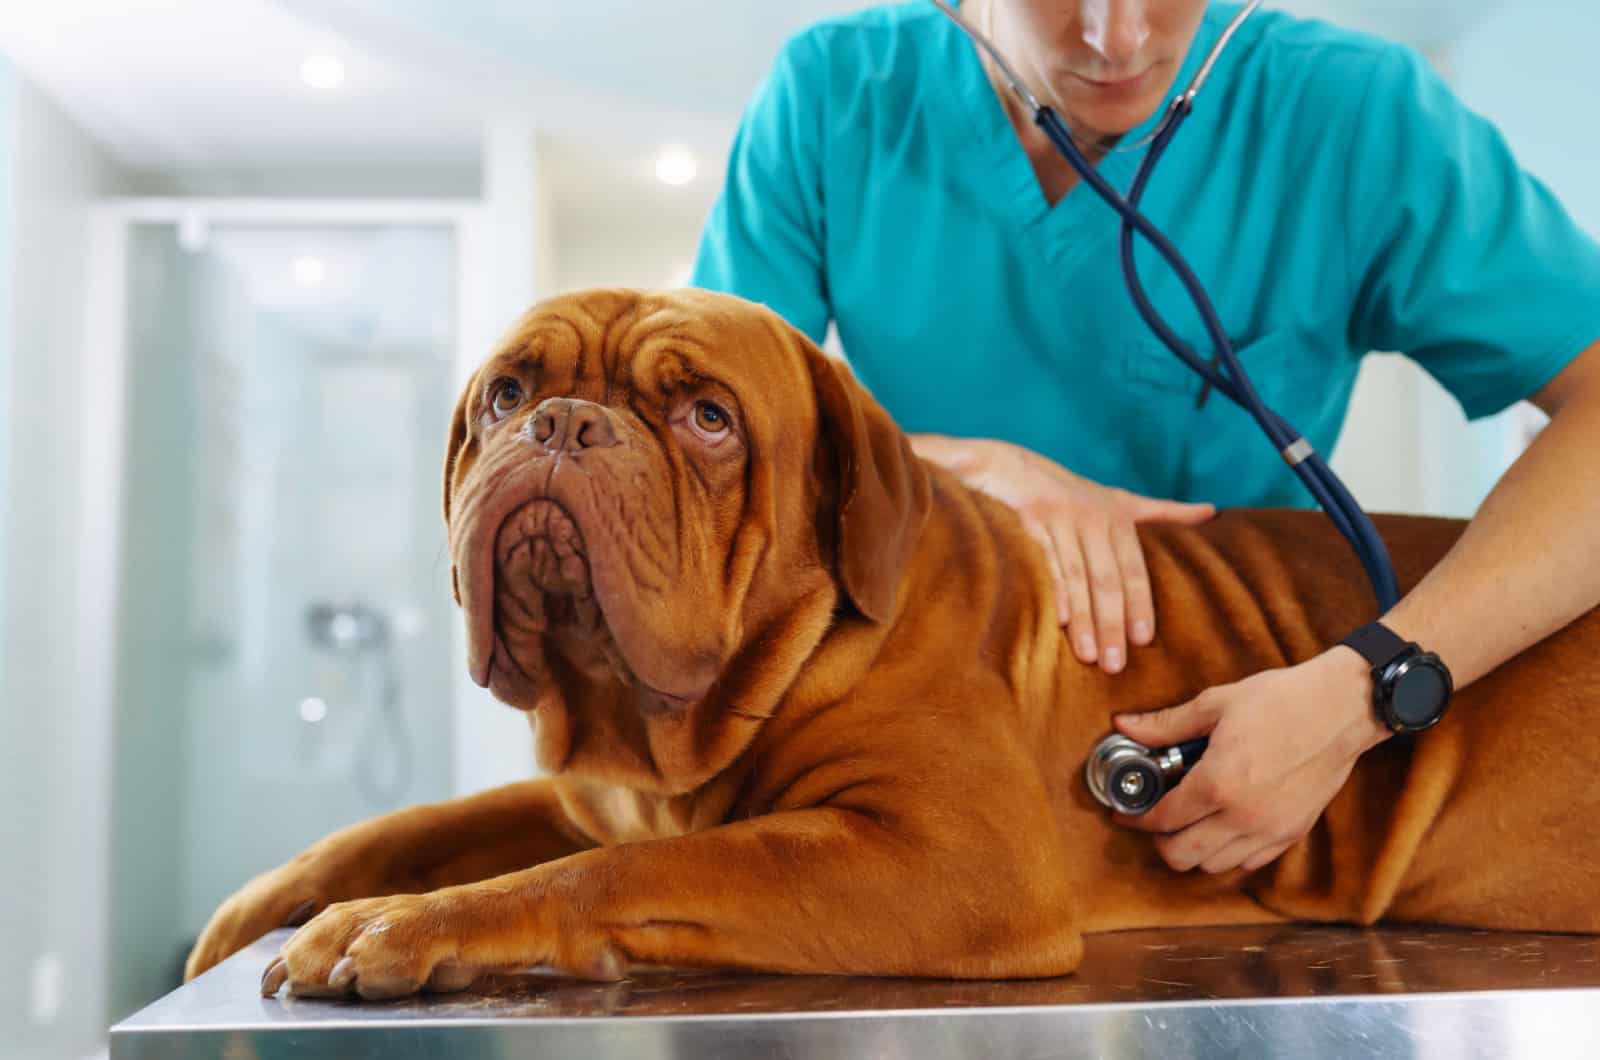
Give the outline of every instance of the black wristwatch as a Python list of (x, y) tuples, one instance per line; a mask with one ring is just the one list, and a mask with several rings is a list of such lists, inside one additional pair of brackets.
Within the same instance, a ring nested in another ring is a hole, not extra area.
[(1363, 656), (1372, 668), (1374, 709), (1381, 722), (1395, 733), (1417, 733), (1432, 727), (1443, 717), (1453, 691), (1453, 683), (1449, 670), (1437, 655), (1423, 650), (1418, 644), (1404, 640), (1379, 622), (1371, 622), (1340, 641)]

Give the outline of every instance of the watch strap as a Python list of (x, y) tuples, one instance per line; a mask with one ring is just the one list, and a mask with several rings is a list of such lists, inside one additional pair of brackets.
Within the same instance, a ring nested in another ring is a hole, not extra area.
[(1383, 667), (1411, 650), (1413, 646), (1381, 623), (1374, 621), (1357, 629), (1340, 642), (1356, 651), (1375, 669)]

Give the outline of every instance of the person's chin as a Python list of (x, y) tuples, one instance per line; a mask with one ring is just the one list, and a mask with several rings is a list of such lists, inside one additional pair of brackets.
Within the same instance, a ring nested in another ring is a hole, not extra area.
[(1153, 113), (1154, 105), (1130, 105), (1115, 107), (1084, 107), (1074, 108), (1069, 121), (1075, 137), (1082, 136), (1094, 141), (1105, 141), (1118, 139), (1140, 125)]
[(1157, 111), (1163, 101), (1161, 95), (1153, 92), (1139, 98), (1115, 102), (1101, 100), (1071, 101), (1071, 123), (1076, 130), (1093, 131), (1096, 139), (1114, 139), (1125, 135), (1142, 124)]

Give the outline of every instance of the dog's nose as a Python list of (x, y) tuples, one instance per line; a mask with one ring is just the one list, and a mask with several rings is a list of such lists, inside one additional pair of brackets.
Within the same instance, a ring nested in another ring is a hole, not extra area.
[(551, 452), (574, 451), (615, 446), (618, 441), (609, 413), (604, 407), (592, 402), (569, 398), (548, 398), (537, 407), (529, 426), (533, 441)]

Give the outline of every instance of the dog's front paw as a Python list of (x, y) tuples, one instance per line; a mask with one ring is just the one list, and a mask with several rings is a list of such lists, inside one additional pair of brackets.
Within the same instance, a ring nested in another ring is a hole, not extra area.
[(368, 1000), (389, 999), (428, 990), (442, 992), (466, 989), (477, 977), (478, 969), (459, 959), (460, 940), (452, 931), (448, 900), (435, 893), (363, 899), (331, 905), (293, 935), (265, 971), (262, 981), (262, 995), (273, 997), (286, 982), (292, 995), (324, 997), (355, 993)]

